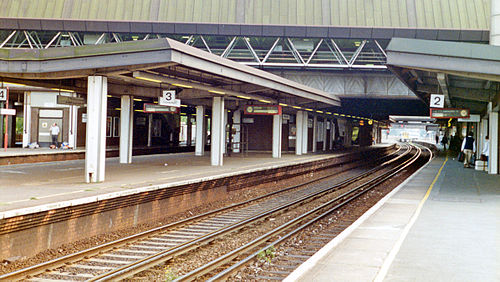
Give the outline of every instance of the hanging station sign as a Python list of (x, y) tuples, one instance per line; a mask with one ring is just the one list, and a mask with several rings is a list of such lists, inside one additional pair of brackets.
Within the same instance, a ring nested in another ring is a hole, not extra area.
[(58, 95), (57, 98), (57, 104), (63, 105), (67, 105), (84, 106), (86, 103), (86, 99), (81, 97), (74, 97)]
[(469, 118), (470, 114), (470, 110), (469, 109), (457, 108), (445, 108), (441, 109), (437, 108), (431, 108), (430, 111), (430, 117), (433, 118), (449, 119), (450, 118)]
[(248, 105), (244, 106), (244, 114), (249, 115), (281, 115), (282, 111), (282, 109), (280, 105)]
[(162, 96), (159, 97), (158, 102), (159, 105), (163, 106), (180, 107), (181, 105), (181, 101), (180, 99), (176, 99), (176, 95), (175, 90), (165, 90), (162, 92)]
[(178, 113), (180, 108), (179, 107), (171, 106), (164, 106), (156, 104), (150, 103), (144, 103), (143, 109), (145, 113)]
[(7, 99), (7, 94), (8, 90), (5, 88), (0, 88), (0, 101), (6, 101)]

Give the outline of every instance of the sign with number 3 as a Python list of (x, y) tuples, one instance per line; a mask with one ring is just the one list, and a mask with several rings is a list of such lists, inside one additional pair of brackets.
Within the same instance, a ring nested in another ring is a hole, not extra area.
[(444, 108), (444, 95), (438, 94), (431, 94), (430, 105), (431, 108)]

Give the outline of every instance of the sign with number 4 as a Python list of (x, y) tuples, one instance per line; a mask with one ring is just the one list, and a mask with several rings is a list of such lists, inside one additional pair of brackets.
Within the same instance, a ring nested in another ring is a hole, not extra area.
[(7, 99), (7, 89), (3, 88), (0, 88), (0, 101), (6, 101)]
[(438, 94), (431, 94), (430, 105), (431, 108), (444, 108), (444, 95)]

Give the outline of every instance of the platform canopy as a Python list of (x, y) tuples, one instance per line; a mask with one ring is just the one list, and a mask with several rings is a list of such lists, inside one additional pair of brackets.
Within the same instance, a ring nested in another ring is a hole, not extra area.
[(445, 94), (445, 107), (456, 108), (469, 108), (471, 113), (482, 114), (486, 113), (488, 103), (493, 101), (493, 108), (498, 107), (500, 100), (499, 94), (500, 86), (500, 47), (482, 44), (464, 43), (411, 39), (393, 38), (387, 48), (387, 64), (390, 70), (394, 73), (420, 98), (429, 105), (430, 94)]
[(318, 109), (341, 105), (339, 99), (331, 94), (288, 80), (276, 75), (223, 58), (170, 39), (159, 39), (98, 45), (30, 50), (22, 49), (0, 49), (0, 75), (3, 81), (66, 90), (72, 90), (78, 93), (87, 93), (87, 76), (100, 75), (108, 77), (108, 95), (132, 95), (142, 97), (159, 97), (162, 89), (177, 89), (181, 100), (196, 105), (207, 104), (213, 96), (224, 96), (228, 101), (255, 101), (259, 103), (281, 103)]

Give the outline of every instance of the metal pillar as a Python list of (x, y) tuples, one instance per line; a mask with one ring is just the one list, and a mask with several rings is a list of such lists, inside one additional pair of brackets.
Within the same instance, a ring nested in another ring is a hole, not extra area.
[(307, 154), (308, 150), (308, 125), (309, 123), (308, 114), (307, 112), (303, 112), (303, 120), (302, 141), (302, 154)]
[[(30, 131), (31, 133), (31, 92), (24, 92), (24, 103), (23, 108), (24, 106), (24, 112), (23, 116), (24, 120), (23, 131), (23, 143), (22, 147), (24, 148), (27, 147), (31, 140), (30, 141), (31, 136)], [(76, 148), (76, 143), (75, 146)]]
[(499, 111), (491, 111), (489, 114), (489, 135), (490, 145), (489, 160), (489, 165), (488, 174), (498, 174), (499, 172), (498, 165), (499, 167), (499, 149), (498, 151), (499, 143)]
[(132, 162), (133, 125), (133, 97), (128, 95), (122, 95), (121, 98), (120, 128), (120, 134), (119, 155), (120, 163), (126, 164)]
[(323, 121), (323, 125), (322, 130), (323, 128), (323, 135), (322, 133), (323, 139), (323, 149), (321, 150), (326, 151), (327, 149), (327, 121), (328, 123), (327, 119), (324, 118)]
[(192, 145), (192, 125), (191, 118), (192, 118), (190, 114), (188, 115), (187, 116), (187, 135), (186, 145), (189, 147)]
[(273, 118), (273, 138), (272, 142), (273, 144), (272, 150), (272, 154), (273, 158), (281, 158), (282, 135), (282, 115), (274, 115)]
[(212, 105), (211, 134), (211, 166), (223, 166), (223, 156), (225, 141), (224, 113), (224, 99), (221, 97), (214, 97)]
[(153, 119), (153, 115), (152, 113), (148, 113), (148, 136), (147, 134), (148, 139), (147, 143), (147, 147), (151, 147), (152, 145), (152, 135)]
[[(74, 148), (76, 148), (77, 140), (77, 132), (78, 112), (78, 106), (70, 106), (70, 121), (68, 141), (69, 147)], [(76, 97), (76, 93), (75, 92), (74, 97)]]
[(302, 111), (298, 111), (296, 114), (296, 146), (295, 144), (296, 150), (296, 155), (301, 155), (303, 146), (302, 148), (303, 127), (304, 123), (303, 122), (303, 113)]
[(312, 140), (313, 144), (312, 145), (312, 151), (314, 154), (317, 150), (317, 146), (318, 132), (318, 125), (317, 116), (315, 115), (313, 115), (313, 136)]
[(107, 106), (107, 78), (102, 76), (88, 76), (87, 109), (86, 147), (85, 162), (85, 180), (87, 183), (94, 182), (100, 182), (104, 181), (105, 175), (105, 162), (106, 140), (106, 128)]
[(240, 151), (241, 143), (240, 145), (241, 139), (241, 110), (238, 110), (233, 112), (233, 125), (235, 129), (235, 133), (233, 137), (233, 140), (234, 144), (232, 149), (234, 153), (239, 153)]
[(196, 106), (196, 125), (195, 146), (195, 155), (198, 156), (203, 156), (204, 154), (205, 142), (205, 110), (204, 106)]
[(332, 120), (330, 120), (329, 122), (328, 120), (330, 127), (330, 139), (329, 150), (333, 150), (333, 146), (334, 142), (333, 143), (335, 136), (335, 128), (334, 124)]

